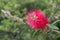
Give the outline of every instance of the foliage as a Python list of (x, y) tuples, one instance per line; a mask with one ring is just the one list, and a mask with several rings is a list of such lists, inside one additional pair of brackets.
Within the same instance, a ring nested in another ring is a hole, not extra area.
[[(60, 0), (0, 0), (0, 40), (60, 40)], [(32, 10), (37, 9), (37, 8), (43, 11), (46, 15), (48, 17), (51, 19), (51, 23), (49, 25), (50, 29), (46, 31), (42, 31), (42, 30), (37, 31), (31, 28), (26, 24), (19, 23), (16, 21), (12, 19), (5, 17), (5, 15), (1, 12), (2, 8), (3, 10), (7, 10), (10, 11), (13, 16), (16, 16), (22, 19), (23, 19), (24, 23), (26, 20), (25, 16), (28, 10), (29, 12), (30, 8)]]

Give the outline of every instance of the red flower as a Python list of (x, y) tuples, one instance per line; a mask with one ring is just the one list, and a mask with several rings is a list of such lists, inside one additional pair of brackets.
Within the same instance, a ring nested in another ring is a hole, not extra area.
[(40, 29), (45, 30), (47, 27), (47, 25), (50, 21), (42, 11), (38, 10), (33, 10), (35, 11), (29, 11), (26, 16), (27, 21), (28, 25), (30, 25), (33, 29), (38, 30)]

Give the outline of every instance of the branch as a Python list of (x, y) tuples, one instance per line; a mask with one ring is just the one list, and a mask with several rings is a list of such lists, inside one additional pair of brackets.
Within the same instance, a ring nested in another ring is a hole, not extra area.
[(20, 23), (26, 24), (22, 21), (24, 20), (20, 18), (15, 16), (11, 15), (10, 11), (4, 10), (0, 10), (4, 13), (5, 17), (6, 17), (10, 19), (10, 18)]

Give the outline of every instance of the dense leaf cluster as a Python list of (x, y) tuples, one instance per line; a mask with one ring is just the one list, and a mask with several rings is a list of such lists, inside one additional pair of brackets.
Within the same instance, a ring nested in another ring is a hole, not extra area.
[[(0, 0), (0, 36), (0, 40), (60, 40), (60, 20), (59, 22), (60, 18), (60, 0)], [(48, 17), (52, 20), (51, 21), (49, 25), (51, 29), (46, 32), (47, 31), (41, 31), (43, 30), (36, 31), (28, 26), (27, 24), (23, 24), (16, 21), (10, 18), (6, 17), (5, 16), (3, 12), (1, 10), (3, 10), (1, 9), (10, 11), (12, 15), (20, 18), (23, 19), (24, 22), (26, 22), (26, 20), (25, 16), (27, 12), (27, 11), (31, 10), (38, 9), (42, 10), (46, 15)], [(56, 30), (59, 32), (53, 31), (51, 30)]]

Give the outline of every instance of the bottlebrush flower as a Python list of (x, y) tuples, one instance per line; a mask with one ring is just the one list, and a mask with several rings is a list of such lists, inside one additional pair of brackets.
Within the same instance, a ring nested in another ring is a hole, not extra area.
[(45, 30), (47, 27), (47, 25), (50, 21), (42, 11), (38, 10), (33, 10), (35, 11), (29, 11), (26, 16), (27, 21), (28, 25), (31, 25), (29, 26), (36, 30), (43, 29), (41, 30)]

